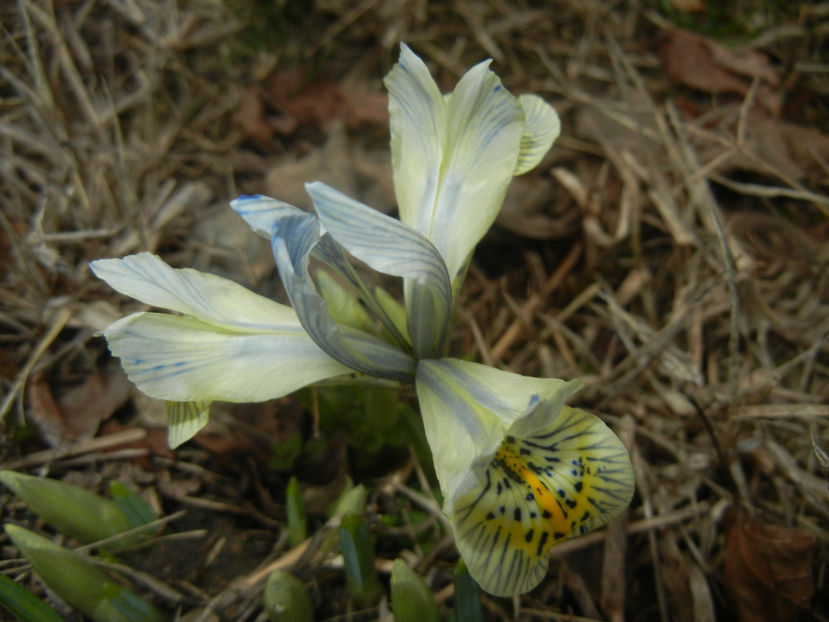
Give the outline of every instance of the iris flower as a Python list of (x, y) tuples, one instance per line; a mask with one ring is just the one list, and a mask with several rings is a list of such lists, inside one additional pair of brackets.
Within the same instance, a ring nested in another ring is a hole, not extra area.
[[(190, 269), (174, 269), (150, 253), (92, 261), (92, 271), (116, 290), (150, 305), (178, 313), (138, 312), (113, 323), (103, 332), (114, 355), (119, 357), (128, 376), (145, 394), (167, 401), (171, 445), (177, 445), (194, 435), (207, 422), (207, 407), (211, 401), (250, 402), (276, 398), (316, 382), (373, 379), (414, 384), (450, 524), (469, 571), (485, 590), (496, 595), (514, 595), (533, 589), (546, 574), (549, 549), (560, 539), (583, 533), (608, 521), (628, 505), (634, 487), (630, 462), (624, 446), (598, 417), (563, 404), (581, 386), (578, 381), (530, 378), (446, 356), (448, 324), (472, 251), (496, 218), (511, 178), (536, 167), (560, 132), (555, 110), (535, 95), (511, 96), (485, 61), (468, 70), (450, 94), (442, 94), (422, 60), (403, 43), (399, 60), (385, 79), (389, 100), (393, 173), (400, 220), (387, 216), (317, 181), (306, 185), (317, 215), (265, 196), (242, 196), (230, 204), (255, 232), (269, 240), (291, 307), (264, 298), (227, 279)], [(351, 263), (352, 258), (383, 274), (403, 279), (403, 307), (382, 290), (369, 290)], [(312, 258), (331, 271), (314, 277), (308, 267)]]

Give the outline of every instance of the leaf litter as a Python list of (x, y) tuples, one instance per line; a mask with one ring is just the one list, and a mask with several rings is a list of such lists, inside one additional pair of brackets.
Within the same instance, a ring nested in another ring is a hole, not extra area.
[[(562, 137), (537, 172), (516, 180), (497, 224), (470, 267), (454, 339), (457, 352), (521, 373), (586, 379), (577, 405), (599, 412), (628, 442), (636, 468), (637, 494), (626, 516), (606, 530), (554, 547), (552, 573), (536, 591), (513, 602), (483, 597), (490, 619), (760, 619), (825, 618), (829, 496), (826, 470), (829, 326), (828, 129), (822, 99), (829, 93), (815, 29), (803, 27), (820, 7), (802, 6), (803, 24), (786, 12), (755, 12), (749, 46), (682, 30), (650, 8), (562, 0), (549, 7), (470, 0), (448, 3), (318, 2), (308, 17), (255, 51), (238, 46), (251, 27), (220, 3), (135, 0), (102, 4), (23, 1), (3, 7), (0, 210), (0, 357), (3, 466), (85, 481), (91, 489), (113, 479), (125, 480), (175, 519), (162, 537), (178, 538), (173, 556), (160, 546), (128, 561), (175, 590), (145, 588), (149, 597), (183, 619), (256, 620), (265, 569), (289, 567), (311, 586), (320, 618), (389, 619), (382, 605), (364, 612), (352, 611), (335, 561), (318, 547), (332, 528), (323, 508), (356, 468), (347, 431), (318, 439), (315, 401), (289, 398), (262, 405), (219, 408), (207, 433), (172, 454), (161, 445), (163, 420), (154, 404), (119, 387), (96, 329), (137, 306), (106, 291), (85, 268), (90, 259), (150, 249), (176, 265), (216, 271), (269, 295), (281, 295), (267, 247), (220, 215), (227, 200), (241, 192), (266, 192), (303, 203), (302, 182), (321, 178), (379, 208), (394, 211), (381, 81), (402, 38), (423, 53), (442, 84), (451, 84), (467, 66), (491, 55), (510, 90), (539, 92), (557, 107), (564, 122)], [(445, 534), (424, 467), (413, 452), (404, 461), (379, 462), (369, 478), (369, 514), (381, 572), (402, 556), (429, 582), (446, 611), (452, 606), (453, 545)], [(299, 474), (312, 506), (312, 538), (298, 549), (286, 549), (283, 492), (292, 471)], [(3, 521), (35, 524), (3, 491)], [(702, 11), (709, 2), (673, 3), (679, 11)], [(295, 462), (294, 443), (316, 450)]]

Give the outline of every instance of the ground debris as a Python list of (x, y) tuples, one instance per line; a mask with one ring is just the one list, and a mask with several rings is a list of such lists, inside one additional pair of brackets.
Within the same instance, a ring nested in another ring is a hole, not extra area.
[[(559, 544), (551, 554), (558, 569), (539, 589), (512, 602), (484, 596), (486, 615), (499, 620), (600, 619), (776, 619), (814, 615), (829, 597), (825, 571), (829, 494), (825, 451), (829, 444), (829, 305), (828, 86), (819, 21), (827, 9), (805, 2), (793, 8), (757, 2), (732, 36), (694, 27), (716, 3), (673, 0), (674, 12), (659, 12), (654, 3), (560, 0), (552, 3), (320, 1), (298, 14), (293, 3), (134, 0), (92, 3), (22, 0), (2, 5), (0, 123), (0, 387), (2, 391), (2, 467), (74, 479), (103, 494), (113, 478), (127, 482), (171, 521), (155, 546), (136, 552), (127, 562), (173, 588), (179, 601), (164, 604), (177, 619), (256, 620), (266, 570), (291, 567), (310, 588), (318, 619), (384, 619), (383, 607), (355, 612), (342, 580), (341, 561), (327, 547), (337, 528), (325, 511), (352, 479), (368, 487), (366, 519), (378, 544), (381, 574), (400, 556), (427, 580), (447, 614), (453, 605), (452, 575), (457, 556), (424, 466), (413, 453), (365, 466), (354, 431), (322, 432), (313, 394), (249, 406), (214, 405), (209, 429), (174, 452), (166, 448), (162, 405), (126, 391), (97, 332), (114, 319), (145, 308), (113, 293), (92, 277), (87, 262), (149, 249), (173, 265), (213, 271), (277, 299), (282, 295), (269, 249), (225, 205), (239, 193), (263, 193), (309, 208), (304, 182), (320, 179), (390, 214), (396, 209), (388, 152), (387, 113), (381, 82), (403, 39), (420, 53), (444, 87), (487, 56), (511, 92), (537, 92), (556, 106), (564, 125), (555, 147), (536, 170), (515, 180), (493, 233), (477, 248), (457, 310), (453, 353), (525, 374), (583, 379), (575, 404), (595, 411), (623, 435), (634, 458), (638, 491), (626, 516), (606, 530)], [(298, 475), (311, 510), (308, 541), (288, 550), (284, 491), (291, 475)], [(20, 505), (3, 496), (2, 520), (39, 527)], [(35, 585), (18, 565), (3, 566), (25, 585)], [(683, 28), (667, 20), (679, 11)], [(3, 540), (4, 558), (16, 555)]]
[(739, 620), (782, 621), (792, 619), (799, 613), (808, 608), (815, 587), (812, 568), (812, 563), (817, 543), (814, 537), (797, 529), (766, 523), (738, 509), (731, 518), (732, 524), (727, 534), (727, 545), (725, 555), (725, 584), (736, 604)]

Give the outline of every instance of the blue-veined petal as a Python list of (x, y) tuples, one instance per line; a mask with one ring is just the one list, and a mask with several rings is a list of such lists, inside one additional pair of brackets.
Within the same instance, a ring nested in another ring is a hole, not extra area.
[(408, 324), (406, 311), (403, 305), (386, 290), (378, 286), (373, 289), (373, 294), (378, 304), (394, 326), (399, 334), (403, 335), (405, 340), (410, 342), (408, 330)]
[(428, 236), (432, 213), (439, 189), (441, 165), (444, 155), (444, 143), (447, 100), (441, 93), (422, 60), (402, 42), (399, 61), (385, 78), (384, 83), (389, 93), (391, 152), (396, 196), (401, 220)]
[(114, 289), (149, 305), (189, 315), (211, 324), (229, 329), (239, 328), (246, 331), (282, 329), (286, 327), (300, 328), (299, 321), (291, 308), (259, 295), (228, 279), (189, 268), (173, 269), (157, 256), (147, 252), (143, 252), (120, 259), (103, 259), (92, 261), (90, 267), (97, 277), (105, 281)]
[(452, 303), (451, 286), (443, 259), (432, 243), (415, 230), (399, 221), (367, 206), (320, 182), (305, 185), (320, 219), (327, 231), (350, 253), (377, 271), (407, 279), (408, 328), (417, 357), (432, 357), (440, 355), (451, 313)]
[(532, 412), (542, 399), (553, 406), (561, 406), (567, 398), (581, 387), (581, 382), (533, 378), (503, 371), (483, 365), (450, 358), (419, 361), (416, 376), (416, 389), (426, 432), (433, 453), (436, 471), (446, 503), (453, 502), (472, 475), (481, 475), (501, 444), (508, 429)]
[(346, 287), (327, 271), (323, 269), (319, 269), (314, 271), (318, 291), (325, 301), (331, 315), (338, 324), (351, 327), (364, 332), (373, 332), (374, 324), (366, 310)]
[(242, 195), (230, 202), (232, 209), (240, 215), (255, 233), (270, 241), (275, 223), (280, 214), (299, 209), (294, 206), (280, 200), (258, 194), (256, 195)]
[(312, 252), (318, 244), (336, 244), (325, 232), (317, 218), (298, 209), (291, 212), (281, 213), (274, 222), (271, 242), (279, 274), (302, 325), (313, 340), (332, 357), (353, 369), (373, 376), (398, 380), (411, 378), (414, 370), (414, 361), (408, 354), (372, 335), (336, 323), (328, 310), (324, 299), (318, 292), (308, 270), (308, 263)]
[(191, 269), (173, 269), (156, 256), (148, 252), (119, 259), (106, 259), (90, 262), (93, 272), (118, 291), (151, 305), (182, 313), (189, 317), (152, 313), (133, 314), (112, 324), (104, 332), (112, 353), (120, 359), (129, 378), (147, 395), (168, 401), (168, 442), (174, 447), (189, 439), (207, 423), (209, 403), (214, 400), (239, 402), (258, 401), (279, 397), (314, 382), (348, 374), (350, 370), (324, 353), (306, 333), (292, 309), (256, 294), (227, 279)]
[(521, 94), (518, 99), (524, 113), (524, 125), (521, 139), (519, 156), (514, 175), (520, 175), (535, 167), (549, 150), (560, 132), (560, 120), (555, 110), (540, 97), (533, 94)]
[(295, 240), (288, 241), (292, 249), (289, 254), (294, 255), (288, 270), (303, 275), (300, 280), (312, 291), (314, 286), (307, 277), (304, 266), (307, 264), (309, 255), (325, 263), (352, 286), (362, 302), (381, 320), (401, 348), (408, 348), (409, 340), (396, 327), (393, 322), (365, 286), (348, 260), (341, 246), (319, 226), (318, 219), (291, 205), (273, 198), (261, 195), (244, 195), (231, 202), (231, 206), (251, 227), (255, 232), (266, 237), (274, 244), (276, 236), (284, 236), (287, 223), (293, 222), (294, 231), (300, 231), (299, 226), (303, 227), (304, 235), (310, 232), (310, 237), (299, 246)]
[(607, 522), (627, 506), (633, 491), (633, 473), (627, 453), (620, 440), (594, 415), (562, 405), (565, 399), (581, 386), (578, 382), (523, 377), (472, 363), (446, 359), (418, 363), (417, 390), (425, 427), (445, 501), (445, 510), (451, 522), (459, 550), (471, 574), (486, 591), (498, 595), (513, 595), (529, 591), (545, 577), (549, 550), (558, 540), (586, 532)]
[(208, 424), (210, 401), (194, 401), (190, 402), (166, 401), (167, 429), (168, 444), (171, 449), (176, 448), (194, 436)]
[[(253, 231), (271, 241), (283, 220), (292, 217), (304, 222), (311, 223), (315, 220), (313, 216), (294, 206), (274, 198), (262, 195), (243, 195), (230, 202), (231, 207), (243, 218)], [(360, 289), (362, 285), (349, 263), (345, 254), (340, 246), (328, 236), (317, 234), (315, 243), (311, 244), (311, 255), (327, 264), (348, 281), (356, 289)]]
[(416, 229), (432, 241), (445, 259), (450, 278), (454, 281), (477, 243), (495, 220), (517, 163), (525, 115), (517, 99), (507, 92), (496, 75), (488, 69), (489, 61), (476, 65), (463, 76), (450, 96), (441, 96), (425, 65), (405, 44), (401, 44), (400, 60), (385, 79), (389, 95), (392, 158), (395, 188), (402, 221)]
[(147, 395), (164, 400), (184, 402), (203, 401), (255, 402), (282, 396), (320, 380), (349, 374), (351, 370), (327, 355), (313, 342), (296, 319), (292, 325), (272, 325), (270, 329), (224, 329), (196, 318), (151, 312), (133, 314), (115, 322), (103, 331), (111, 352), (119, 358), (128, 377)]

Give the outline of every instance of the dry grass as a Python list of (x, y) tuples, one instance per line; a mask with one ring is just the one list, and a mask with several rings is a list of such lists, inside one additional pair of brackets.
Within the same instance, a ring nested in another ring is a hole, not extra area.
[[(217, 1), (117, 0), (107, 3), (21, 0), (3, 7), (0, 122), (0, 263), (0, 370), (5, 431), (0, 460), (17, 468), (48, 465), (56, 476), (79, 470), (91, 485), (123, 472), (136, 453), (102, 454), (103, 446), (87, 439), (38, 454), (38, 441), (13, 438), (34, 408), (26, 388), (40, 373), (56, 388), (76, 383), (104, 365), (104, 345), (91, 334), (130, 307), (92, 279), (86, 264), (91, 259), (151, 249), (175, 264), (219, 269), (246, 283), (268, 275), (248, 253), (214, 247), (192, 232), (239, 191), (255, 191), (276, 160), (323, 141), (312, 131), (263, 147), (247, 138), (232, 119), (245, 89), (273, 69), (297, 60), (338, 75), (359, 61), (371, 66), (378, 81), (403, 39), (426, 57), (445, 86), (473, 62), (489, 55), (510, 89), (540, 93), (557, 105), (565, 128), (556, 148), (528, 183), (551, 188), (539, 210), (552, 232), (545, 240), (528, 240), (508, 225), (483, 246), (467, 280), (455, 343), (485, 362), (525, 374), (586, 379), (579, 405), (602, 413), (631, 447), (638, 491), (628, 514), (608, 530), (558, 546), (548, 582), (516, 603), (485, 598), (493, 619), (577, 619), (558, 612), (610, 619), (704, 620), (732, 616), (736, 606), (725, 595), (735, 522), (789, 527), (814, 539), (815, 615), (829, 597), (825, 580), (829, 526), (826, 449), (829, 444), (829, 269), (827, 165), (815, 141), (786, 166), (762, 145), (766, 137), (756, 116), (759, 80), (741, 97), (695, 94), (666, 79), (657, 49), (671, 24), (639, 3), (562, 0), (550, 9), (521, 2), (461, 0), (455, 3), (321, 1), (300, 29), (255, 52), (240, 46), (239, 35), (252, 28)], [(805, 124), (824, 113), (812, 95), (827, 96), (824, 24), (816, 23), (826, 4), (803, 6), (799, 16), (755, 14), (753, 47), (775, 57), (792, 110), (785, 120)], [(278, 526), (267, 490), (239, 507), (223, 478), (239, 476), (235, 467), (224, 473), (203, 448), (184, 450), (164, 468), (211, 488), (219, 506), (154, 481), (145, 448), (136, 452), (146, 460), (126, 476), (152, 494), (158, 488), (168, 510), (190, 507), (208, 523), (233, 511), (252, 534)], [(225, 584), (176, 585), (178, 596), (155, 594), (173, 608), (254, 620), (261, 572), (241, 563)], [(434, 512), (434, 502), (417, 492), (417, 470), (412, 463), (371, 492), (376, 503), (396, 497)], [(455, 553), (444, 537), (432, 553), (404, 553), (447, 599), (447, 567)], [(302, 561), (306, 569), (331, 565), (303, 551), (287, 553), (274, 534), (271, 567)], [(214, 555), (201, 568), (208, 577), (225, 541), (210, 541)], [(254, 482), (265, 464), (244, 464)], [(377, 142), (355, 132), (352, 141)], [(383, 617), (374, 609), (360, 619)]]

